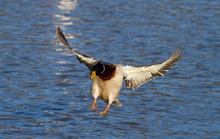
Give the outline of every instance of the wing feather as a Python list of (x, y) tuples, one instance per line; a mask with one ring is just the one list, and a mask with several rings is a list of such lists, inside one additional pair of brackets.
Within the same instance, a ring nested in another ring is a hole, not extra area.
[(139, 87), (141, 85), (155, 78), (156, 77), (160, 76), (164, 76), (164, 73), (168, 72), (169, 69), (173, 66), (174, 66), (177, 61), (181, 58), (182, 52), (181, 48), (179, 47), (170, 58), (163, 62), (162, 63), (149, 66), (123, 66), (124, 74), (124, 78), (126, 83), (126, 87), (134, 90), (135, 89)]
[(72, 49), (68, 43), (68, 42), (62, 32), (60, 28), (58, 27), (57, 26), (56, 31), (57, 36), (61, 43), (75, 55), (76, 55), (76, 56), (80, 63), (84, 63), (89, 69), (90, 71), (94, 65), (99, 61), (101, 60), (95, 59), (94, 59), (91, 57), (87, 55), (83, 54), (81, 54)]

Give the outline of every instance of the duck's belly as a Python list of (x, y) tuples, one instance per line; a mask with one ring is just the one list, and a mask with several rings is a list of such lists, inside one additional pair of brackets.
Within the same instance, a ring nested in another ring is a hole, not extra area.
[(101, 84), (103, 84), (103, 86), (99, 88), (102, 88), (99, 93), (100, 93), (99, 96), (99, 98), (105, 100), (103, 101), (108, 102), (109, 98), (109, 97), (111, 94), (114, 100), (119, 97), (118, 96), (118, 95), (121, 89), (123, 81), (123, 77), (121, 75), (120, 79), (119, 77), (111, 79), (111, 80), (105, 81)]
[(121, 71), (120, 72), (121, 68), (120, 66), (116, 68), (116, 73), (115, 75), (112, 79), (103, 81), (104, 80), (101, 80), (98, 76), (93, 79), (92, 90), (91, 94), (95, 97), (97, 94), (97, 98), (98, 97), (106, 102), (108, 102), (110, 94), (111, 96), (112, 94), (113, 99), (114, 101), (117, 97), (118, 99), (118, 95), (121, 89), (123, 82), (123, 75)]

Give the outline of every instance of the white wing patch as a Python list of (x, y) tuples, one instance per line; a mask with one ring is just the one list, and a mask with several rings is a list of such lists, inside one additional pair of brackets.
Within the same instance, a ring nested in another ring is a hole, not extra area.
[(78, 53), (79, 52), (74, 51), (73, 53), (77, 56), (77, 60), (78, 59), (80, 63), (84, 63), (89, 69), (91, 71), (93, 66), (100, 61), (102, 60), (97, 59), (93, 59), (92, 57)]
[(167, 60), (161, 63), (162, 64), (157, 64), (149, 66), (123, 66), (124, 73), (125, 73), (124, 77), (126, 84), (127, 88), (133, 89), (133, 90), (137, 88), (141, 85), (155, 78), (156, 77), (160, 76), (164, 76), (164, 72), (165, 74), (181, 57), (182, 52), (180, 48), (178, 48), (171, 57)]
[(96, 63), (100, 61), (101, 60), (96, 59), (98, 60), (92, 58), (92, 57), (89, 56), (84, 54), (81, 54), (73, 50), (68, 43), (60, 28), (58, 27), (57, 26), (56, 33), (58, 38), (63, 45), (67, 48), (75, 55), (76, 55), (76, 56), (80, 63), (84, 63), (91, 71), (92, 69), (92, 68)]

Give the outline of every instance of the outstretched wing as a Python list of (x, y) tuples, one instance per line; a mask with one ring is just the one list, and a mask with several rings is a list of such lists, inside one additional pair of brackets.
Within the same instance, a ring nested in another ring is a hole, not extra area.
[(56, 29), (56, 33), (58, 38), (63, 45), (67, 48), (75, 55), (76, 55), (76, 56), (80, 63), (83, 63), (91, 70), (94, 65), (99, 61), (101, 60), (94, 59), (91, 57), (87, 55), (83, 54), (81, 54), (73, 50), (68, 43), (60, 28), (58, 26)]
[(149, 66), (138, 66), (140, 67), (132, 66), (123, 66), (124, 74), (125, 72), (124, 78), (126, 83), (126, 87), (134, 90), (135, 89), (139, 87), (141, 85), (153, 79), (158, 76), (164, 76), (164, 72), (165, 73), (173, 66), (174, 66), (177, 61), (181, 58), (182, 52), (181, 48), (179, 47), (169, 59), (159, 64), (157, 64)]

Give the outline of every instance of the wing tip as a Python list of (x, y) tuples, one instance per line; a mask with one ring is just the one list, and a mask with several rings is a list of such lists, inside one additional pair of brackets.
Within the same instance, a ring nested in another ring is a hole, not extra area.
[(179, 45), (176, 49), (176, 50), (173, 55), (179, 59), (182, 57), (183, 50), (181, 45)]
[(61, 39), (61, 36), (63, 39), (64, 36), (61, 29), (59, 28), (61, 27), (56, 27), (56, 33), (57, 37), (61, 43), (63, 43)]
[(56, 27), (56, 34), (59, 34), (61, 31), (60, 27)]
[[(170, 58), (167, 60), (171, 62), (170, 64), (171, 64), (171, 66), (174, 66), (177, 61), (179, 61), (182, 56), (183, 50), (182, 49), (181, 46), (178, 46), (173, 54), (170, 56)], [(172, 60), (170, 61), (170, 60)], [(171, 61), (172, 61), (172, 62)], [(172, 63), (172, 64), (171, 63)]]
[(56, 34), (59, 40), (65, 47), (69, 49), (69, 50), (74, 52), (72, 48), (71, 46), (70, 48), (70, 44), (69, 46), (68, 42), (65, 37), (61, 29), (59, 28), (61, 27), (57, 27), (56, 30)]

